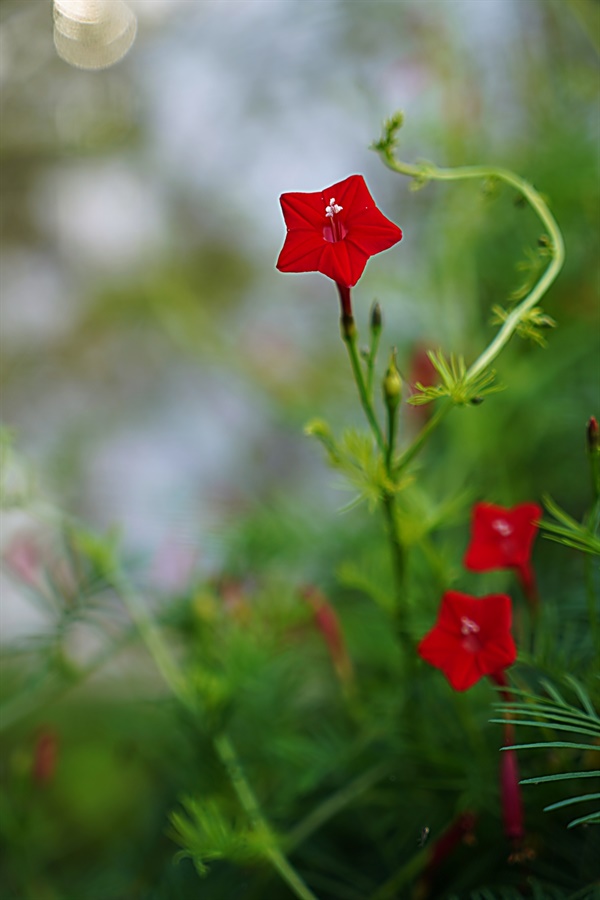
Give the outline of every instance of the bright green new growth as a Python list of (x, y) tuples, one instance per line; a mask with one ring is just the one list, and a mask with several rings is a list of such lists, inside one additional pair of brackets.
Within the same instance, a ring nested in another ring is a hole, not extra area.
[(417, 383), (416, 387), (419, 393), (412, 396), (408, 401), (411, 405), (420, 406), (444, 397), (450, 398), (455, 405), (476, 404), (486, 396), (503, 390), (503, 386), (494, 384), (496, 374), (494, 370), (469, 377), (463, 355), (457, 358), (453, 353), (447, 361), (442, 351), (428, 351), (429, 359), (441, 378), (443, 384), (436, 386), (427, 386)]
[[(531, 184), (508, 170), (492, 166), (469, 166), (453, 168), (440, 168), (429, 162), (410, 164), (397, 159), (398, 133), (403, 123), (403, 114), (398, 112), (384, 123), (383, 133), (379, 141), (373, 144), (373, 148), (389, 168), (398, 173), (412, 177), (417, 188), (421, 188), (432, 180), (447, 181), (466, 179), (478, 179), (488, 183), (490, 179), (502, 181), (510, 185), (528, 202), (539, 218), (544, 228), (544, 236), (540, 239), (541, 245), (537, 258), (549, 259), (549, 265), (536, 283), (531, 283), (537, 274), (529, 259), (527, 266), (528, 277), (523, 286), (511, 299), (520, 301), (504, 318), (502, 327), (494, 339), (469, 368), (466, 373), (467, 381), (487, 369), (515, 332), (531, 337), (530, 330), (534, 327), (547, 327), (551, 321), (538, 321), (541, 313), (533, 311), (558, 274), (564, 262), (564, 246), (560, 230), (545, 201)], [(525, 295), (521, 301), (521, 295), (524, 290)]]

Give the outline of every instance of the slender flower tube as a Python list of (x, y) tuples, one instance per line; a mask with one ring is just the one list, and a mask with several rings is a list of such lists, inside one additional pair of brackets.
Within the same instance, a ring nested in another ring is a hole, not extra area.
[(427, 864), (418, 884), (415, 896), (420, 900), (429, 896), (437, 878), (439, 870), (445, 861), (461, 842), (470, 844), (475, 842), (474, 830), (477, 823), (478, 817), (475, 812), (468, 810), (456, 816), (449, 826), (431, 846)]
[[(517, 755), (514, 749), (503, 749), (500, 755), (500, 787), (504, 829), (507, 837), (517, 848), (521, 845), (525, 835), (524, 820)], [(510, 702), (512, 698), (504, 671), (491, 676), (491, 680), (500, 688), (504, 702)], [(513, 722), (505, 721), (504, 726), (504, 747), (510, 747), (515, 741)]]

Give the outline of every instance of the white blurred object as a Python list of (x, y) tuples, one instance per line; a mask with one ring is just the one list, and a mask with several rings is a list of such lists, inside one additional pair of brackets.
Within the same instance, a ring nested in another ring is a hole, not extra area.
[(123, 0), (54, 0), (54, 42), (58, 55), (69, 64), (83, 69), (101, 69), (109, 67), (118, 61), (127, 53), (135, 38), (137, 27), (136, 16)]

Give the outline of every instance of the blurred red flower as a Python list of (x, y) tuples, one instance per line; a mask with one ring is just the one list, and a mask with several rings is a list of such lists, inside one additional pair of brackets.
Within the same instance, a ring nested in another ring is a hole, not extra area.
[(464, 563), (467, 568), (474, 571), (486, 571), (500, 568), (516, 568), (528, 593), (528, 586), (533, 586), (533, 574), (530, 567), (530, 560), (533, 542), (538, 530), (537, 521), (542, 517), (542, 510), (536, 503), (525, 503), (508, 509), (488, 503), (478, 503), (473, 508), (472, 531), (471, 542), (466, 552)]
[(59, 744), (58, 737), (54, 730), (50, 728), (44, 728), (37, 737), (34, 750), (33, 769), (32, 773), (34, 781), (40, 785), (44, 785), (50, 782), (54, 776), (57, 763)]
[(449, 591), (444, 594), (435, 626), (420, 642), (417, 649), (420, 656), (432, 665), (442, 670), (452, 687), (458, 691), (465, 691), (486, 675), (493, 675), (511, 665), (516, 660), (516, 649), (510, 629), (512, 614), (511, 599), (505, 595), (490, 595), (480, 599), (454, 591)]
[(335, 610), (318, 589), (312, 586), (308, 586), (303, 589), (302, 594), (304, 598), (313, 609), (314, 621), (325, 642), (338, 677), (347, 684), (352, 679), (353, 673), (352, 663), (349, 656), (341, 624)]
[(284, 193), (280, 199), (287, 230), (286, 239), (277, 262), (277, 268), (283, 272), (320, 272), (344, 287), (351, 287), (356, 284), (363, 272), (369, 257), (389, 248), (402, 239), (402, 231), (382, 214), (376, 206), (362, 175), (352, 175), (320, 192), (307, 193), (299, 192)]

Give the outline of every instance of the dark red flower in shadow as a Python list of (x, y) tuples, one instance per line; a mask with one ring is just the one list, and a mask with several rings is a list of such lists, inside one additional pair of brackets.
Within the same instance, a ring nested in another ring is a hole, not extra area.
[(44, 728), (38, 736), (35, 744), (32, 775), (34, 780), (37, 784), (42, 786), (50, 782), (54, 776), (56, 769), (59, 743), (57, 734), (50, 728)]
[(362, 176), (352, 175), (344, 180), (315, 193), (292, 192), (284, 193), (280, 199), (287, 230), (286, 239), (277, 262), (277, 268), (283, 272), (320, 272), (344, 287), (351, 287), (356, 284), (363, 272), (369, 257), (389, 248), (402, 239), (402, 231), (378, 210)]
[(314, 621), (325, 642), (337, 674), (341, 681), (347, 683), (352, 680), (353, 672), (352, 663), (348, 653), (341, 624), (335, 610), (318, 589), (312, 586), (308, 586), (303, 589), (302, 594), (304, 598), (312, 608), (314, 616)]
[(420, 642), (417, 649), (420, 656), (432, 665), (442, 670), (452, 687), (458, 691), (467, 690), (483, 677), (503, 670), (516, 660), (516, 648), (511, 632), (512, 607), (510, 598), (505, 595), (492, 595), (479, 599), (459, 592), (449, 591), (444, 594), (435, 626)]

